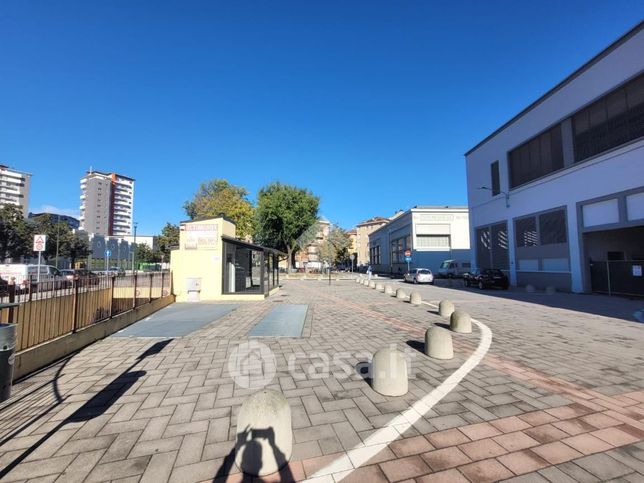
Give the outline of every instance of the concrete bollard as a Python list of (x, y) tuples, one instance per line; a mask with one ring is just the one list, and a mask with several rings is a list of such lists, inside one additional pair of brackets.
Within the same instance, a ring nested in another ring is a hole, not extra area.
[(274, 473), (287, 464), (292, 454), (292, 445), (293, 441), (291, 418), (291, 411), (287, 400), (283, 394), (275, 390), (265, 389), (252, 395), (242, 403), (237, 419), (237, 430), (235, 462), (244, 473), (254, 476), (264, 476)]
[(472, 333), (471, 319), (469, 314), (463, 311), (457, 310), (451, 314), (450, 321), (450, 327), (452, 331), (459, 333)]
[(414, 305), (421, 305), (422, 301), (422, 299), (420, 293), (416, 292), (412, 292), (410, 295), (410, 303)]
[(390, 396), (402, 396), (408, 392), (408, 384), (407, 365), (403, 353), (394, 348), (384, 348), (377, 351), (373, 356), (371, 370), (373, 390), (383, 395)]
[(390, 284), (386, 284), (388, 285), (385, 285), (385, 290), (384, 288), (385, 294), (389, 295), (393, 295), (394, 294), (394, 290), (392, 286)]
[(535, 288), (534, 285), (530, 284), (527, 284), (525, 288), (527, 293), (533, 293), (535, 292)]
[(373, 280), (372, 279), (369, 283), (369, 288), (375, 289), (376, 285), (376, 282)]
[(450, 317), (451, 315), (454, 311), (455, 310), (453, 302), (449, 300), (442, 300), (439, 304), (439, 315), (443, 316), (444, 317)]
[(448, 330), (438, 327), (431, 327), (426, 331), (425, 338), (425, 354), (432, 358), (445, 360), (454, 358), (452, 339), (451, 333)]
[(375, 289), (380, 292), (384, 292), (385, 290), (384, 284), (380, 282), (379, 281), (376, 285)]
[(396, 298), (401, 299), (405, 299), (405, 301), (408, 297), (405, 291), (401, 288), (400, 288), (396, 290)]
[(547, 286), (545, 290), (546, 294), (550, 295), (554, 295), (557, 291), (556, 287), (552, 286)]

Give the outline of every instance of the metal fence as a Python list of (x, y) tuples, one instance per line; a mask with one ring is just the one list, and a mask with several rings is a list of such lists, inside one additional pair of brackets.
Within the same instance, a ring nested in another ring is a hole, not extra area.
[(5, 323), (10, 322), (18, 324), (16, 351), (24, 350), (107, 319), (170, 294), (171, 290), (171, 272), (151, 272), (140, 274), (117, 276), (110, 275), (84, 277), (77, 280), (65, 280), (61, 279), (33, 282), (25, 287), (10, 285), (6, 287), (0, 299), (0, 303), (19, 304), (0, 310), (0, 322)]
[(644, 297), (644, 260), (634, 260), (632, 261), (594, 261), (590, 263), (591, 284), (593, 292), (604, 293), (610, 295), (622, 295), (629, 296)]

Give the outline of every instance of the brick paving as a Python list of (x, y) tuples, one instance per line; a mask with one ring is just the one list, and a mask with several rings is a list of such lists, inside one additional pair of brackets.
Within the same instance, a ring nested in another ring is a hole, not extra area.
[[(486, 358), (414, 425), (396, 424), (410, 405), (430, 392), (465, 362), (478, 346), (481, 333), (476, 327), (472, 334), (454, 334), (455, 358), (449, 361), (431, 360), (418, 351), (427, 327), (444, 322), (429, 305), (415, 306), (352, 282), (286, 281), (280, 293), (260, 303), (242, 303), (237, 310), (185, 337), (168, 340), (144, 338), (107, 338), (15, 385), (13, 397), (0, 408), (0, 465), (3, 481), (147, 481), (152, 482), (249, 481), (231, 461), (238, 409), (245, 398), (256, 390), (239, 387), (229, 375), (228, 358), (259, 320), (279, 303), (309, 304), (303, 338), (254, 338), (270, 348), (277, 362), (277, 373), (268, 386), (285, 394), (292, 410), (294, 445), (289, 468), (263, 481), (302, 480), (318, 474), (316, 481), (571, 481), (644, 481), (644, 325), (626, 321), (622, 313), (616, 318), (591, 313), (593, 304), (602, 304), (602, 297), (535, 294), (532, 299), (511, 294), (431, 287), (413, 287), (431, 304), (447, 297), (493, 330), (493, 341)], [(411, 356), (409, 393), (402, 397), (385, 397), (375, 393), (355, 369), (376, 351), (393, 343)], [(375, 448), (369, 461), (361, 464), (360, 452), (368, 439)], [(582, 310), (566, 309), (572, 299)], [(624, 300), (624, 314), (635, 304)], [(328, 378), (323, 371), (328, 363), (333, 373)]]

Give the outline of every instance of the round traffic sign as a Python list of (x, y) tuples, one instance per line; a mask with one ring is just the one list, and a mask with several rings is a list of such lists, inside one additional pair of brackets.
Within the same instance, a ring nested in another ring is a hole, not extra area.
[(405, 257), (411, 257), (412, 253), (411, 249), (406, 249), (404, 253)]

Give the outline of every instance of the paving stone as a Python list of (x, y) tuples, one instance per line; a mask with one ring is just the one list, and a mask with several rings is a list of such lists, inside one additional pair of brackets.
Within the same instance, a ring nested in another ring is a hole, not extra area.
[(494, 482), (506, 479), (510, 477), (515, 476), (507, 468), (494, 459), (485, 459), (487, 460), (480, 461), (459, 467), (459, 471), (463, 473), (470, 481), (480, 483)]
[(503, 455), (498, 457), (498, 460), (506, 467), (514, 473), (518, 475), (536, 471), (549, 465), (549, 463), (538, 455), (530, 450), (523, 450)]
[(426, 475), (416, 478), (416, 482), (421, 483), (468, 483), (468, 481), (460, 472), (455, 469), (448, 470)]
[(523, 432), (519, 431), (517, 432), (504, 434), (493, 438), (496, 442), (509, 451), (517, 451), (529, 448), (533, 446), (536, 446), (540, 443)]
[(391, 481), (398, 481), (423, 475), (429, 473), (430, 469), (420, 456), (408, 456), (410, 457), (400, 458), (392, 461), (381, 463), (380, 466), (386, 477)]
[(438, 472), (450, 468), (466, 464), (471, 462), (471, 459), (456, 447), (450, 447), (428, 452), (423, 454), (422, 458), (428, 463), (432, 470)]
[(605, 454), (593, 454), (595, 455), (588, 456), (574, 460), (574, 463), (596, 476), (602, 480), (607, 480), (623, 476), (632, 472), (632, 468), (629, 467)]
[(563, 439), (562, 441), (573, 448), (585, 455), (609, 450), (613, 447), (604, 441), (588, 433)]
[(506, 453), (507, 451), (497, 443), (491, 439), (485, 439), (461, 445), (459, 447), (468, 457), (474, 461), (498, 456)]

